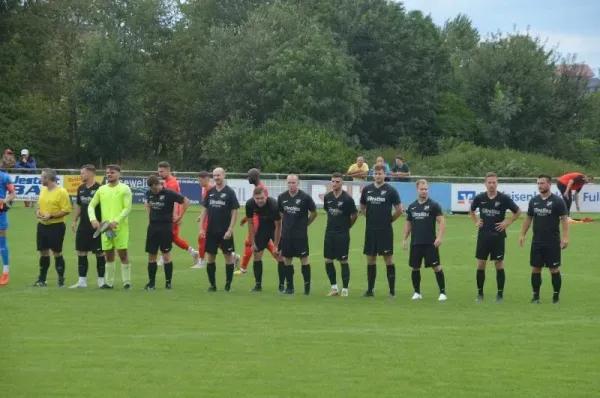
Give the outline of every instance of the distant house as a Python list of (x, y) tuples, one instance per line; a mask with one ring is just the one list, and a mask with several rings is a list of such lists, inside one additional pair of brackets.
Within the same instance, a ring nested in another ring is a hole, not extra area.
[(557, 67), (557, 72), (563, 74), (567, 74), (573, 76), (582, 76), (588, 79), (588, 92), (596, 92), (600, 91), (600, 78), (595, 77), (594, 71), (589, 65), (585, 64), (574, 64), (572, 65), (562, 65)]

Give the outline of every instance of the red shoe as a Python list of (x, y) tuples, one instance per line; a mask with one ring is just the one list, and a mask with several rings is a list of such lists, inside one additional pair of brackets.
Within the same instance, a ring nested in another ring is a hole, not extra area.
[(7, 285), (7, 284), (9, 280), (9, 274), (7, 273), (3, 273), (1, 278), (0, 281), (0, 286), (2, 286)]

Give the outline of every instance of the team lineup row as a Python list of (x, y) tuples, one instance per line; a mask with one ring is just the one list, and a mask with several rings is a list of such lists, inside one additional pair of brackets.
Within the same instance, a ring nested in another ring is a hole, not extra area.
[[(230, 291), (238, 256), (235, 252), (233, 233), (240, 205), (233, 189), (227, 186), (223, 169), (199, 173), (199, 183), (203, 186), (202, 213), (198, 218), (199, 230), (198, 252), (178, 236), (178, 226), (189, 205), (189, 200), (180, 194), (177, 180), (171, 175), (169, 163), (160, 162), (157, 175), (150, 176), (147, 181), (146, 204), (149, 220), (146, 241), (148, 257), (148, 280), (144, 290), (155, 290), (158, 265), (163, 264), (167, 289), (171, 288), (173, 265), (171, 254), (173, 243), (191, 253), (196, 268), (206, 268), (209, 284), (208, 292), (216, 292), (216, 256), (220, 248), (225, 260), (225, 292)], [(262, 258), (266, 248), (278, 261), (279, 293), (295, 294), (293, 258), (300, 258), (305, 295), (311, 294), (311, 268), (309, 261), (308, 227), (317, 217), (316, 206), (311, 196), (298, 189), (298, 176), (287, 176), (287, 190), (276, 198), (269, 197), (258, 170), (252, 168), (248, 174), (249, 182), (256, 186), (252, 198), (245, 203), (245, 216), (240, 223), (248, 225), (243, 264), (237, 272), (243, 274), (252, 257), (256, 292), (262, 291)], [(101, 186), (95, 180), (95, 167), (86, 164), (81, 171), (82, 185), (78, 188), (74, 222), (78, 257), (79, 281), (74, 287), (86, 287), (87, 252), (96, 253), (100, 288), (107, 289), (113, 288), (116, 254), (120, 260), (124, 289), (131, 289), (130, 265), (127, 251), (129, 239), (128, 217), (132, 204), (131, 189), (120, 181), (120, 168), (114, 164), (106, 167), (106, 184)], [(539, 194), (530, 201), (520, 238), (521, 247), (533, 222), (533, 236), (530, 252), (532, 303), (540, 303), (541, 269), (548, 267), (552, 275), (553, 302), (558, 303), (562, 281), (560, 273), (561, 251), (567, 247), (569, 228), (566, 205), (562, 198), (551, 193), (551, 177), (542, 174), (537, 181)], [(366, 256), (368, 289), (362, 296), (374, 297), (377, 257), (382, 256), (385, 264), (390, 297), (395, 298), (394, 232), (391, 225), (404, 213), (398, 192), (384, 181), (384, 168), (375, 166), (373, 183), (365, 186), (361, 192), (360, 209), (366, 220), (363, 254)], [(503, 263), (507, 228), (520, 217), (521, 211), (511, 198), (497, 190), (498, 178), (493, 172), (485, 177), (486, 190), (475, 198), (471, 206), (471, 217), (479, 229), (477, 241), (477, 301), (483, 300), (486, 262), (491, 259), (496, 265), (497, 292), (496, 301), (502, 301), (505, 281)], [(441, 207), (429, 195), (427, 181), (416, 181), (418, 199), (407, 206), (403, 237), (403, 249), (408, 250), (415, 300), (420, 299), (421, 267), (432, 268), (439, 288), (439, 301), (446, 301), (445, 280), (439, 253), (445, 232), (445, 223)], [(350, 276), (348, 257), (350, 245), (350, 230), (357, 220), (358, 210), (352, 197), (342, 189), (343, 175), (335, 172), (331, 179), (332, 190), (325, 195), (324, 204), (327, 220), (324, 242), (326, 270), (331, 285), (330, 296), (347, 296)], [(44, 186), (38, 202), (37, 215), (39, 220), (37, 238), (40, 255), (40, 274), (34, 286), (47, 286), (46, 277), (50, 262), (50, 251), (54, 254), (60, 287), (64, 285), (64, 262), (62, 248), (65, 232), (65, 217), (70, 211), (68, 192), (56, 184), (56, 174), (51, 170), (43, 170), (41, 179)], [(338, 287), (334, 260), (341, 263), (342, 288)], [(512, 218), (506, 219), (506, 211), (512, 211)], [(209, 185), (211, 175), (215, 186)]]

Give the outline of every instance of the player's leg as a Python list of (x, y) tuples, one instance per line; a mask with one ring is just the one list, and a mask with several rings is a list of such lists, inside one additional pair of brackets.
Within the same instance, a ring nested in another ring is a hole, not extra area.
[(531, 303), (535, 304), (539, 304), (540, 300), (540, 291), (542, 283), (542, 277), (541, 273), (544, 266), (544, 257), (543, 248), (532, 243), (530, 254), (531, 278), (531, 283), (533, 294), (532, 298)]
[(373, 297), (376, 279), (377, 270), (376, 266), (377, 254), (377, 250), (376, 233), (368, 229), (365, 232), (365, 237), (363, 253), (366, 257), (367, 265), (367, 274), (368, 284), (367, 291), (362, 295), (365, 297)]
[(64, 238), (66, 233), (66, 225), (63, 223), (59, 223), (51, 225), (51, 229), (50, 242), (51, 246), (50, 248), (53, 254), (55, 263), (55, 267), (58, 277), (58, 287), (64, 287), (65, 280), (64, 276), (66, 267), (64, 258), (62, 253), (63, 249)]
[(280, 241), (281, 254), (284, 265), (285, 282), (286, 282), (285, 294), (294, 294), (295, 290), (294, 285), (294, 275), (293, 258), (295, 254), (294, 251), (294, 240), (290, 238)]
[(187, 251), (191, 256), (193, 260), (193, 266), (197, 266), (199, 262), (199, 253), (185, 240), (179, 236), (180, 230), (180, 224), (173, 224), (172, 243), (173, 243), (180, 248)]
[[(197, 264), (192, 267), (197, 269), (204, 268), (206, 263), (205, 264), (206, 249), (205, 251), (206, 245), (206, 237), (202, 238), (199, 234), (198, 237), (198, 246), (199, 260)], [(208, 226), (208, 218), (206, 218), (202, 228), (205, 232), (206, 231)]]
[(144, 290), (156, 290), (156, 276), (158, 267), (157, 263), (159, 247), (159, 242), (156, 238), (156, 233), (154, 224), (149, 224), (147, 228), (147, 233), (146, 237), (145, 250), (148, 255), (148, 264), (147, 268), (148, 276), (148, 283), (145, 285)]
[(336, 259), (336, 250), (335, 244), (336, 244), (334, 236), (330, 233), (326, 233), (324, 239), (323, 254), (324, 252), (325, 270), (327, 275), (330, 283), (331, 289), (327, 296), (339, 296), (339, 289), (337, 284), (337, 280), (336, 271), (334, 263), (334, 259)]
[(278, 290), (280, 294), (284, 294), (285, 292), (286, 270), (287, 269), (283, 256), (282, 257), (281, 252), (283, 245), (283, 241), (284, 240), (280, 239), (278, 250), (279, 250), (279, 254), (276, 258), (276, 259), (278, 263), (278, 280), (279, 278)]
[(106, 257), (105, 278), (105, 284), (101, 287), (104, 289), (112, 289), (114, 286), (115, 264), (115, 246), (113, 238), (108, 238), (105, 233), (101, 235), (102, 244), (102, 248), (104, 252)]
[(445, 276), (441, 264), (439, 249), (433, 245), (427, 245), (425, 248), (425, 267), (433, 269), (435, 275), (439, 290), (439, 296), (438, 301), (446, 301), (447, 299), (445, 287)]
[(0, 258), (1, 256), (3, 266), (2, 271), (2, 276), (0, 279), (0, 286), (6, 285), (9, 280), (9, 251), (7, 241), (7, 237), (8, 221), (6, 212), (2, 212), (0, 215)]
[(491, 249), (491, 253), (490, 257), (494, 260), (496, 271), (497, 291), (496, 302), (502, 302), (506, 278), (504, 266), (505, 244), (505, 237), (496, 237)]
[[(87, 275), (89, 264), (87, 254), (88, 256), (88, 251), (76, 250), (78, 261), (78, 279), (77, 283), (68, 288), (87, 288)], [(82, 246), (77, 246), (80, 248)]]
[(395, 298), (395, 267), (393, 253), (393, 230), (390, 226), (390, 229), (381, 234), (379, 240), (378, 254), (383, 256), (384, 262), (386, 266), (386, 271), (389, 288), (389, 294), (390, 298)]
[(103, 251), (102, 251), (100, 246), (100, 248), (94, 252), (96, 257), (96, 266), (98, 279), (97, 282), (99, 288), (106, 288), (105, 280), (106, 262), (106, 258)]
[(230, 293), (232, 283), (235, 264), (235, 255), (234, 238), (232, 235), (230, 239), (222, 239), (221, 244), (221, 249), (223, 253), (225, 261), (226, 267), (226, 276), (225, 291)]
[(114, 241), (121, 264), (122, 281), (125, 290), (128, 290), (132, 288), (131, 281), (131, 267), (130, 260), (128, 255), (129, 235), (129, 231), (128, 227), (122, 227), (118, 229), (117, 234), (114, 239)]
[(411, 268), (411, 279), (414, 293), (411, 300), (418, 300), (422, 299), (421, 290), (421, 271), (422, 263), (424, 259), (423, 245), (411, 245), (409, 251), (409, 265)]
[(242, 275), (246, 273), (247, 271), (247, 267), (251, 258), (252, 258), (252, 242), (250, 238), (250, 234), (248, 233), (247, 233), (244, 244), (244, 251), (241, 262), (241, 265), (239, 269), (235, 271), (235, 275)]
[(552, 280), (553, 292), (553, 304), (558, 304), (560, 299), (560, 293), (562, 285), (562, 277), (560, 272), (561, 262), (561, 248), (557, 243), (555, 246), (551, 246), (546, 249), (546, 258), (545, 262), (550, 271)]
[(159, 247), (163, 258), (165, 262), (164, 264), (165, 282), (165, 288), (169, 291), (172, 287), (173, 266), (172, 255), (172, 247), (174, 242), (173, 238), (174, 234), (171, 228), (164, 228), (160, 233)]
[(309, 248), (308, 235), (306, 237), (295, 239), (294, 245), (296, 246), (295, 251), (298, 253), (297, 256), (300, 257), (301, 266), (301, 270), (304, 282), (304, 294), (309, 296), (311, 288), (311, 267), (309, 259)]
[(347, 297), (349, 292), (348, 292), (350, 276), (349, 260), (350, 244), (350, 236), (349, 231), (348, 233), (340, 234), (336, 243), (337, 257), (339, 259), (341, 266), (342, 289), (341, 296), (343, 297)]
[(46, 232), (46, 226), (38, 222), (37, 227), (36, 237), (37, 249), (40, 255), (39, 262), (39, 274), (36, 282), (31, 286), (36, 287), (43, 287), (47, 286), (47, 273), (50, 266), (50, 245), (48, 239), (48, 235)]
[(477, 291), (478, 291), (476, 301), (484, 301), (484, 289), (486, 269), (486, 264), (490, 254), (488, 240), (482, 236), (478, 236), (477, 243), (476, 251), (477, 267), (476, 275)]
[(221, 238), (215, 235), (207, 234), (205, 240), (206, 266), (207, 275), (209, 282), (209, 287), (207, 292), (216, 292), (216, 256), (221, 239)]
[(253, 266), (253, 270), (255, 279), (255, 286), (251, 290), (251, 292), (262, 292), (263, 261), (264, 247), (267, 245), (260, 245), (257, 241), (258, 248), (257, 246), (258, 251), (254, 252)]

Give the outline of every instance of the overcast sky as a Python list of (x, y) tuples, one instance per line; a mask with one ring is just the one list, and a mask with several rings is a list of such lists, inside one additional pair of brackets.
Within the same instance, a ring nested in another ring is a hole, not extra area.
[(515, 25), (518, 30), (524, 31), (529, 27), (532, 33), (548, 40), (548, 46), (558, 45), (558, 50), (562, 53), (575, 53), (579, 62), (584, 62), (590, 65), (597, 74), (600, 67), (600, 1), (596, 0), (455, 0), (406, 0), (402, 1), (408, 10), (419, 9), (426, 14), (430, 14), (436, 24), (442, 25), (447, 19), (451, 19), (460, 13), (468, 15), (482, 36), (494, 31), (512, 32)]

